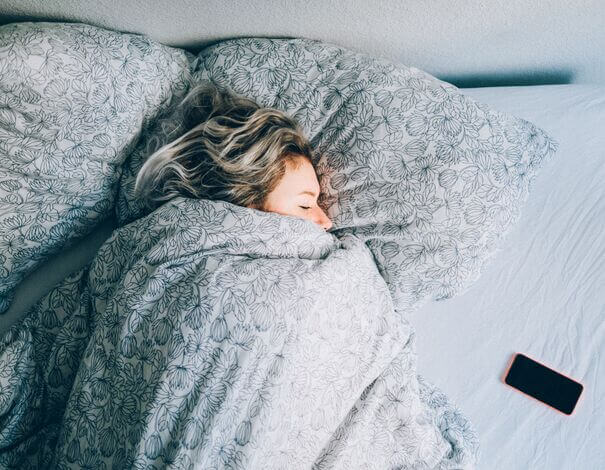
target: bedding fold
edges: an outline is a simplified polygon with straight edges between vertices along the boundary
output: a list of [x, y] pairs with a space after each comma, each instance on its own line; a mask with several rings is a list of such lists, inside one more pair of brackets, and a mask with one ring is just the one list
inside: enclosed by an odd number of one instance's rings
[[[1, 384], [9, 399], [0, 404], [0, 464], [23, 469], [49, 465], [53, 468], [201, 468], [205, 469], [352, 468], [474, 468], [479, 444], [470, 423], [437, 389], [416, 374], [415, 335], [408, 321], [394, 309], [389, 290], [364, 242], [352, 234], [337, 238], [309, 220], [249, 209], [221, 201], [174, 198], [150, 214], [114, 231], [88, 266], [66, 279], [31, 309], [25, 320], [11, 329], [0, 344]], [[50, 396], [55, 413], [46, 419]]]

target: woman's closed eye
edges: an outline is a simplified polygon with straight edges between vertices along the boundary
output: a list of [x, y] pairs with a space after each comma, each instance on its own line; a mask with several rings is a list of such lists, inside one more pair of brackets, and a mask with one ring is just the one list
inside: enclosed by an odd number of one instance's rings
[[298, 206], [306, 210], [310, 209], [310, 207], [304, 206]]

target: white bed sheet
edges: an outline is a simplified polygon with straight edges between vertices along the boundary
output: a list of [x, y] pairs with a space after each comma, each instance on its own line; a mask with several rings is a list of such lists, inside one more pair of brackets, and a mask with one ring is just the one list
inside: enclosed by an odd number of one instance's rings
[[[486, 266], [479, 280], [462, 295], [439, 302], [429, 302], [412, 314], [411, 321], [417, 330], [418, 371], [439, 386], [473, 422], [480, 439], [480, 469], [499, 470], [579, 469], [588, 470], [605, 469], [605, 87], [584, 85], [551, 85], [545, 86], [464, 89], [464, 93], [497, 109], [529, 120], [543, 128], [559, 141], [559, 151], [534, 180], [528, 200], [517, 223], [507, 235], [502, 249]], [[512, 389], [501, 381], [512, 355], [521, 352], [581, 382], [585, 388], [573, 414], [566, 416]]]

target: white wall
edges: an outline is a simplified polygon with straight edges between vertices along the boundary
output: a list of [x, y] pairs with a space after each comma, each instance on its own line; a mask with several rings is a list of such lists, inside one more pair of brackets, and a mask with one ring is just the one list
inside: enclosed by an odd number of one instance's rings
[[305, 37], [320, 39], [418, 67], [432, 74], [462, 86], [543, 83], [605, 83], [605, 0], [483, 0], [355, 0], [267, 0], [263, 1], [241, 0], [131, 0], [127, 1], [23, 0], [0, 0], [0, 23], [37, 19], [84, 22], [122, 31], [144, 33], [168, 45], [195, 48], [225, 38], [246, 36]]

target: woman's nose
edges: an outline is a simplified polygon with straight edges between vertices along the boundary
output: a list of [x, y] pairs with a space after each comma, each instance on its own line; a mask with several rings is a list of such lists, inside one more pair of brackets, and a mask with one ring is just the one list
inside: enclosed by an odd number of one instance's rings
[[332, 226], [333, 225], [331, 221], [322, 209], [318, 208], [318, 217], [315, 222], [322, 226], [325, 230], [329, 230]]

